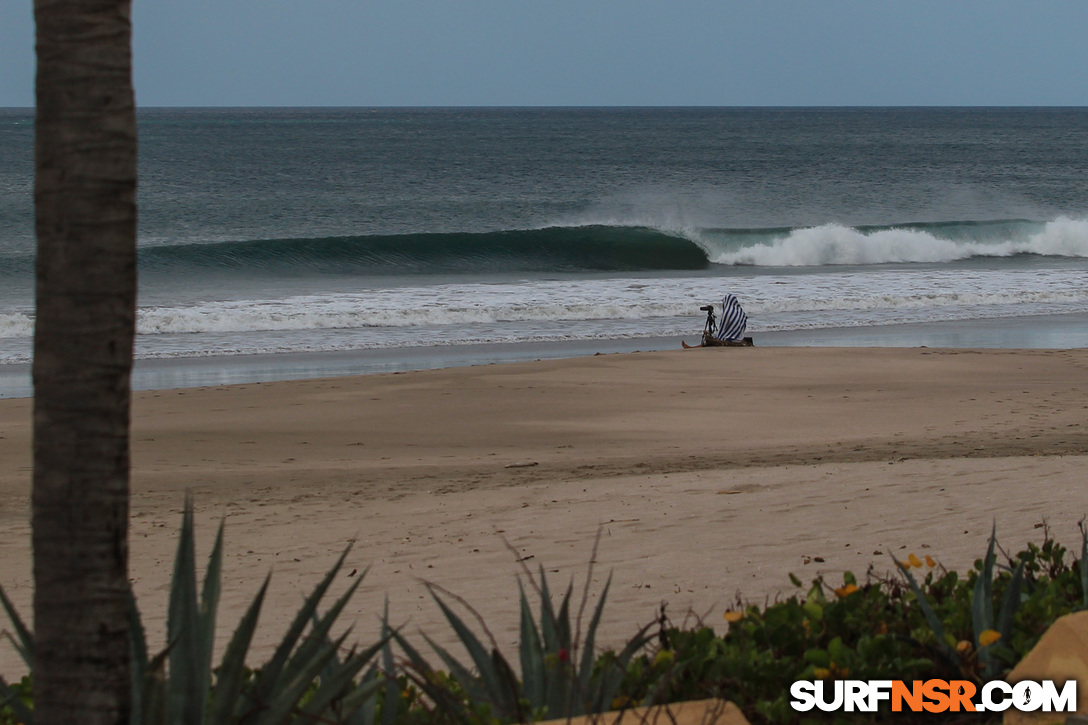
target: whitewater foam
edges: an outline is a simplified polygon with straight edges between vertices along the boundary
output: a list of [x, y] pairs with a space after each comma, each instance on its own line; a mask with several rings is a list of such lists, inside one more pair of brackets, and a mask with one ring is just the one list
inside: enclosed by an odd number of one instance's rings
[[[924, 229], [895, 227], [883, 229], [867, 230], [836, 224], [791, 230], [775, 237], [740, 249], [721, 249], [721, 243], [703, 232], [694, 236], [707, 251], [710, 261], [717, 264], [779, 267], [792, 266], [869, 265], [895, 263], [945, 263], [977, 257], [1006, 257], [1022, 254], [1034, 254], [1047, 256], [1088, 257], [1088, 221], [1061, 217], [1045, 224], [1041, 231], [1011, 238], [980, 241], [949, 238]], [[947, 232], [949, 224], [941, 224], [940, 228]]]
[[33, 333], [33, 328], [34, 320], [33, 315], [24, 313], [0, 313], [0, 339], [9, 338], [30, 337]]
[[[975, 306], [996, 308], [1020, 305], [1060, 305], [1088, 309], [1088, 291], [1082, 270], [952, 270], [928, 268], [887, 270], [882, 272], [827, 272], [817, 275], [777, 275], [759, 274], [725, 277], [616, 278], [451, 284], [290, 296], [281, 298], [214, 301], [178, 306], [142, 306], [138, 315], [138, 332], [142, 335], [311, 330], [326, 329], [439, 327], [449, 325], [479, 325], [498, 322], [645, 320], [689, 315], [702, 304], [718, 299], [725, 290], [738, 295], [752, 316], [792, 312], [822, 312], [832, 317], [835, 312], [892, 309], [921, 311], [930, 308]], [[33, 331], [33, 316], [28, 313], [0, 314], [0, 338], [29, 337]]]

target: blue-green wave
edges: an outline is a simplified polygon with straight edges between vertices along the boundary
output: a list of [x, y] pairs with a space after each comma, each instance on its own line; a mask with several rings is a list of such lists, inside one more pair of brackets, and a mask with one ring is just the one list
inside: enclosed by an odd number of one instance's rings
[[647, 228], [635, 227], [586, 226], [478, 233], [455, 233], [261, 240], [146, 247], [141, 250], [141, 268], [148, 271], [177, 271], [187, 268], [282, 272], [362, 274], [441, 274], [507, 272], [559, 272], [700, 269], [710, 265], [705, 251], [689, 239]]
[[[230, 274], [387, 276], [391, 275], [448, 275], [505, 273], [554, 273], [698, 270], [716, 265], [799, 266], [861, 265], [895, 263], [949, 263], [976, 257], [1013, 257], [1021, 255], [1088, 257], [1088, 221], [1061, 218], [1046, 222], [1018, 219], [986, 221], [944, 221], [877, 225], [747, 228], [691, 228], [674, 232], [645, 226], [606, 225], [569, 226], [473, 233], [439, 233], [352, 236], [141, 245], [140, 271], [153, 274], [187, 275], [219, 271]], [[33, 274], [32, 256], [0, 256], [0, 276], [24, 277]]]

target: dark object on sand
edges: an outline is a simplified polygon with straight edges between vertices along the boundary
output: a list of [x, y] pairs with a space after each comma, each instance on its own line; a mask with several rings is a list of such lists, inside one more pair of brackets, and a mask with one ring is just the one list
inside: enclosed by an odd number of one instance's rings
[[682, 341], [684, 349], [692, 349], [696, 347], [706, 347], [729, 346], [744, 347], [753, 346], [753, 339], [749, 337], [743, 337], [748, 317], [733, 294], [726, 294], [722, 302], [722, 316], [721, 325], [717, 324], [714, 306], [708, 305], [700, 307], [700, 311], [705, 311], [707, 315], [700, 345], [692, 346]]
[[701, 347], [750, 347], [754, 346], [753, 337], [747, 337], [737, 340], [723, 340], [712, 335], [704, 333], [700, 345], [689, 345], [682, 340], [682, 345], [684, 349], [695, 349]]

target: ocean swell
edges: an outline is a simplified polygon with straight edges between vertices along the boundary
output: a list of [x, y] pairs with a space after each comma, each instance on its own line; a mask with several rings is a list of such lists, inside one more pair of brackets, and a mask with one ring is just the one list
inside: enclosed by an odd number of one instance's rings
[[217, 270], [233, 274], [448, 275], [503, 273], [553, 273], [700, 270], [712, 265], [781, 267], [891, 264], [896, 263], [944, 263], [978, 257], [1009, 257], [1017, 255], [1088, 257], [1088, 221], [1063, 217], [1045, 223], [1028, 220], [952, 221], [872, 226], [854, 226], [832, 223], [814, 227], [747, 229], [654, 228], [640, 225], [602, 224], [474, 233], [445, 233], [261, 240], [148, 246], [141, 247], [141, 270], [152, 273], [185, 274]]
[[382, 274], [454, 274], [477, 273], [684, 270], [705, 268], [709, 263], [703, 250], [689, 239], [644, 227], [577, 226], [478, 233], [444, 233], [296, 239], [277, 239], [197, 244], [151, 246], [141, 249], [141, 268], [146, 271], [172, 273], [215, 269], [253, 273]]

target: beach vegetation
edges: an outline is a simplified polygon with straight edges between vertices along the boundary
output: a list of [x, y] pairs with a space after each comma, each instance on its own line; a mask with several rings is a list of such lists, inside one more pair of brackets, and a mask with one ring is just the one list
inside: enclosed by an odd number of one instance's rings
[[[581, 626], [589, 599], [588, 585], [592, 577], [592, 562], [576, 613], [572, 607], [573, 582], [566, 588], [556, 609], [544, 569], [540, 568], [538, 578], [525, 569], [526, 578], [539, 599], [539, 616], [535, 619], [523, 582], [519, 579], [520, 633], [518, 656], [521, 677], [499, 648], [482, 618], [463, 599], [432, 584], [428, 588], [470, 659], [464, 663], [424, 634], [426, 641], [448, 669], [448, 675], [437, 671], [405, 638], [395, 634], [398, 643], [407, 655], [409, 675], [444, 718], [456, 722], [525, 722], [601, 713], [614, 709], [617, 703], [633, 703], [623, 687], [631, 678], [633, 660], [649, 643], [650, 622], [630, 637], [620, 651], [597, 652], [596, 642], [612, 577], [608, 577], [584, 633]], [[489, 643], [483, 643], [446, 599], [453, 599], [473, 615]]]
[[[165, 648], [154, 654], [148, 649], [134, 598], [130, 608], [130, 640], [133, 648], [132, 723], [343, 723], [347, 725], [503, 725], [710, 698], [733, 700], [753, 723], [801, 723], [803, 718], [789, 704], [790, 685], [798, 680], [875, 679], [889, 680], [966, 679], [979, 684], [1008, 675], [1057, 618], [1088, 607], [1088, 535], [1082, 526], [1079, 560], [1048, 534], [1013, 555], [1003, 550], [992, 533], [985, 554], [964, 574], [945, 569], [933, 555], [893, 556], [887, 572], [873, 566], [861, 576], [845, 571], [840, 584], [819, 575], [807, 584], [789, 574], [795, 591], [763, 605], [737, 601], [724, 612], [722, 628], [699, 621], [674, 626], [663, 607], [650, 623], [636, 630], [618, 651], [598, 648], [611, 576], [590, 609], [589, 573], [579, 602], [575, 602], [573, 583], [555, 592], [543, 572], [525, 571], [519, 585], [520, 637], [514, 659], [504, 654], [481, 616], [463, 598], [432, 583], [427, 588], [465, 653], [458, 655], [422, 634], [434, 657], [429, 657], [391, 623], [387, 605], [378, 641], [364, 648], [346, 646], [351, 630], [331, 635], [359, 580], [322, 612], [318, 607], [342, 567], [343, 554], [308, 596], [269, 661], [254, 669], [245, 663], [268, 582], [256, 594], [216, 665], [211, 658], [222, 554], [222, 525], [206, 567], [202, 587], [197, 585], [191, 508], [186, 506], [171, 589]], [[0, 723], [33, 723], [34, 637], [0, 588], [0, 601], [12, 625], [4, 637], [23, 657], [29, 673], [18, 682], [0, 681]], [[873, 715], [842, 713], [843, 722], [869, 722]]]
[[[1057, 618], [1086, 607], [1088, 538], [1082, 531], [1081, 559], [1070, 559], [1068, 551], [1045, 532], [1042, 544], [1031, 543], [1017, 554], [1002, 553], [992, 533], [985, 553], [965, 575], [945, 569], [932, 554], [909, 554], [901, 561], [892, 556], [888, 572], [873, 567], [861, 577], [845, 571], [840, 585], [818, 576], [807, 585], [791, 574], [796, 592], [764, 605], [737, 602], [724, 612], [725, 633], [705, 624], [673, 626], [661, 611], [655, 631], [638, 631], [644, 650], [624, 659], [626, 673], [611, 699], [611, 709], [712, 698], [732, 699], [753, 723], [796, 723], [803, 719], [789, 704], [789, 686], [797, 680], [876, 679], [890, 680], [967, 679], [979, 684], [1008, 674]], [[409, 663], [426, 677], [415, 675], [432, 721], [474, 723], [517, 722], [573, 714], [511, 700], [497, 707], [501, 697], [488, 682], [505, 670], [487, 661], [505, 662], [495, 646], [487, 653], [461, 621], [447, 617], [472, 655], [469, 665], [442, 656], [450, 674], [431, 669], [410, 645], [398, 638], [410, 653]], [[522, 653], [534, 651], [532, 634], [525, 626], [527, 607], [522, 590]], [[594, 668], [616, 662], [615, 652], [595, 655]], [[510, 670], [508, 689], [511, 698], [522, 691]], [[559, 600], [561, 614], [569, 602], [569, 589]], [[870, 721], [871, 714], [855, 714], [855, 721]], [[554, 650], [550, 662], [557, 665], [562, 651]]]
[[720, 697], [735, 701], [753, 722], [798, 723], [801, 716], [789, 707], [789, 686], [798, 679], [967, 679], [979, 684], [1004, 676], [1022, 659], [1057, 618], [1086, 607], [1086, 543], [1082, 530], [1081, 558], [1069, 560], [1068, 551], [1047, 534], [1041, 544], [1029, 543], [1023, 551], [998, 557], [996, 536], [991, 535], [986, 554], [963, 576], [940, 566], [932, 557], [909, 557], [901, 563], [893, 557], [895, 571], [882, 574], [871, 568], [862, 579], [847, 571], [838, 587], [819, 577], [792, 595], [765, 606], [735, 606], [727, 611], [728, 631], [720, 635], [708, 626], [669, 629], [665, 634], [675, 663], [657, 697], [665, 702]]
[[[347, 646], [350, 629], [333, 638], [331, 630], [364, 577], [359, 577], [322, 613], [318, 608], [344, 563], [347, 549], [307, 597], [267, 662], [255, 670], [245, 663], [269, 582], [267, 576], [233, 633], [218, 665], [213, 667], [213, 648], [221, 581], [223, 526], [219, 530], [205, 570], [203, 584], [198, 589], [192, 507], [186, 502], [169, 595], [166, 644], [158, 653], [149, 648], [135, 598], [129, 589], [128, 639], [131, 647], [131, 709], [129, 721], [133, 725], [268, 725], [288, 722], [339, 723], [368, 723], [361, 713], [384, 683], [373, 666], [365, 676], [359, 676], [388, 641], [388, 636], [367, 647]], [[34, 637], [0, 588], [0, 600], [15, 630], [5, 634], [31, 672], [13, 686], [0, 679], [0, 723], [32, 724], [36, 718], [29, 689], [36, 674]]]

